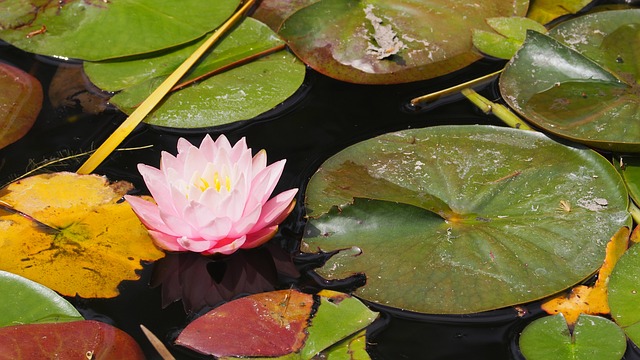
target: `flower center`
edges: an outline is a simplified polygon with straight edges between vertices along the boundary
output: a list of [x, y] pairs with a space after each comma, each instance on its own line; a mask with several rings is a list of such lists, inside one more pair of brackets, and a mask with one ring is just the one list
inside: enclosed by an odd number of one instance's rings
[[219, 173], [215, 172], [212, 179], [210, 181], [202, 176], [198, 178], [199, 182], [195, 184], [200, 190], [204, 192], [207, 188], [214, 187], [217, 192], [220, 192], [223, 186], [229, 193], [231, 190], [231, 180], [229, 176], [225, 175], [221, 182], [221, 177]]

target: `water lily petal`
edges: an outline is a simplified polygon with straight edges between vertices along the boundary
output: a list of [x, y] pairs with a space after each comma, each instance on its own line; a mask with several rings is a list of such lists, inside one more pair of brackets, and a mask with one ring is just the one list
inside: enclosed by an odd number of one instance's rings
[[233, 222], [227, 218], [216, 218], [209, 223], [200, 228], [199, 229], [199, 235], [204, 239], [214, 241], [219, 241], [227, 237], [229, 233], [233, 226]]
[[231, 218], [234, 222], [239, 220], [242, 217], [246, 215], [246, 206], [248, 193], [249, 189], [245, 188], [245, 183], [241, 180], [231, 192], [227, 198], [223, 199], [220, 204], [223, 209], [225, 209], [224, 213], [227, 217]]
[[178, 154], [180, 154], [188, 152], [189, 148], [190, 149], [195, 146], [194, 145], [190, 143], [187, 139], [183, 138], [179, 138], [177, 142], [177, 148]]
[[179, 245], [177, 241], [177, 237], [158, 231], [149, 229], [148, 232], [152, 238], [156, 246], [162, 249], [170, 251], [185, 251], [186, 249]]
[[189, 251], [196, 252], [200, 253], [211, 249], [214, 242], [208, 240], [200, 239], [191, 239], [185, 236], [184, 236], [177, 239], [178, 244], [184, 248]]
[[250, 230], [254, 228], [256, 224], [260, 217], [262, 210], [262, 206], [258, 205], [253, 209], [249, 210], [249, 212], [245, 214], [240, 218], [234, 222], [233, 226], [229, 233], [229, 237], [235, 237], [247, 234]]
[[226, 217], [211, 217], [211, 210], [203, 204], [192, 202], [189, 207], [185, 209], [184, 218], [187, 219], [198, 232], [198, 237], [208, 240], [213, 240], [217, 241], [226, 238], [233, 225], [232, 221]]
[[160, 213], [157, 205], [150, 201], [145, 200], [136, 196], [126, 195], [124, 197], [143, 224], [149, 229], [153, 229], [176, 236], [160, 217]]
[[226, 255], [230, 254], [236, 251], [242, 247], [246, 240], [246, 236], [242, 236], [235, 239], [231, 238], [226, 241], [221, 241], [214, 247], [209, 250], [203, 252], [203, 254], [211, 255], [218, 253]]
[[257, 174], [262, 171], [266, 167], [267, 163], [267, 155], [265, 150], [260, 150], [252, 159], [252, 170], [253, 174]]
[[264, 227], [278, 224], [284, 220], [292, 210], [295, 204], [293, 199], [297, 193], [298, 188], [285, 191], [277, 195], [271, 199], [262, 207], [262, 211], [260, 217], [254, 226], [248, 233], [252, 233]]
[[215, 155], [223, 154], [226, 156], [228, 156], [231, 149], [232, 149], [231, 145], [229, 141], [225, 135], [221, 135], [214, 141], [215, 147]]
[[247, 239], [242, 247], [244, 249], [248, 249], [257, 247], [265, 243], [270, 240], [274, 237], [278, 230], [278, 225], [275, 225], [263, 228], [256, 232], [246, 235]]
[[238, 161], [239, 158], [246, 153], [251, 154], [251, 149], [248, 148], [245, 137], [242, 137], [241, 139], [237, 141], [231, 149], [230, 156], [230, 158], [232, 162]]
[[265, 203], [272, 193], [283, 171], [286, 160], [281, 160], [268, 166], [257, 174], [255, 176], [251, 184], [252, 188], [250, 192], [250, 198], [261, 203]]
[[207, 161], [212, 161], [212, 156], [215, 152], [216, 146], [215, 148], [215, 144], [213, 140], [209, 134], [207, 134], [203, 139], [201, 143], [199, 148], [201, 152], [203, 152], [204, 155], [207, 159]]
[[182, 174], [184, 165], [182, 161], [179, 161], [175, 156], [165, 151], [161, 151], [160, 169], [166, 174], [167, 170], [171, 169], [175, 170]]
[[170, 229], [172, 234], [179, 234], [183, 236], [190, 237], [194, 237], [197, 233], [187, 221], [180, 217], [164, 212], [162, 208], [160, 208], [160, 216], [162, 220]]
[[202, 152], [197, 148], [193, 147], [187, 151], [186, 156], [184, 160], [184, 175], [190, 177], [196, 174], [199, 176], [205, 168], [208, 162], [206, 158]]
[[142, 164], [138, 164], [138, 170], [143, 177], [149, 191], [159, 207], [171, 212], [177, 213], [177, 210], [174, 205], [175, 205], [170, 192], [169, 186], [163, 173], [163, 172], [153, 167]]

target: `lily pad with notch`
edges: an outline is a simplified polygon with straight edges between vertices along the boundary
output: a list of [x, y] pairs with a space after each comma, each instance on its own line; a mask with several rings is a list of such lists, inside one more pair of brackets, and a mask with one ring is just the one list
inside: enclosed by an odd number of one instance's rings
[[327, 280], [343, 279], [363, 272], [367, 279], [366, 284], [355, 291], [356, 295], [375, 303], [423, 313], [456, 314], [474, 313], [528, 302], [548, 296], [574, 285], [594, 273], [603, 262], [607, 242], [621, 226], [630, 225], [627, 192], [620, 176], [606, 159], [588, 148], [562, 145], [540, 133], [487, 126], [444, 126], [391, 133], [353, 145], [328, 159], [311, 179], [306, 192], [306, 204], [309, 217], [301, 247], [302, 252], [336, 252], [317, 272]]
[[605, 11], [587, 15], [565, 22], [550, 30], [548, 36], [530, 31], [523, 46], [506, 67], [500, 79], [500, 91], [507, 103], [520, 114], [536, 126], [547, 132], [601, 149], [622, 152], [640, 152], [640, 68], [637, 64], [640, 47], [640, 10]]
[[522, 353], [527, 360], [544, 360], [548, 359], [565, 360], [579, 360], [583, 359], [602, 360], [620, 360], [624, 354], [626, 347], [626, 339], [622, 330], [611, 321], [603, 317], [581, 314], [571, 332], [568, 327], [563, 316], [559, 314], [558, 315], [543, 317], [532, 322], [523, 330], [519, 342], [519, 346]]

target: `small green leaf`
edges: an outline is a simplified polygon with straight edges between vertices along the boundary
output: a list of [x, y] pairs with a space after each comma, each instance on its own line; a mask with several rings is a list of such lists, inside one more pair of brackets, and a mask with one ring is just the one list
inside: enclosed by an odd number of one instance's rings
[[486, 19], [488, 24], [496, 32], [492, 32], [481, 30], [474, 30], [472, 41], [475, 47], [482, 52], [491, 56], [506, 59], [510, 59], [522, 45], [526, 37], [526, 30], [533, 30], [542, 33], [546, 33], [546, 28], [539, 23], [528, 18], [522, 17], [499, 17]]
[[371, 311], [361, 302], [356, 298], [349, 295], [332, 291], [324, 290], [319, 293], [320, 297], [320, 305], [315, 314], [311, 320], [311, 324], [307, 330], [309, 335], [305, 342], [305, 346], [301, 349], [300, 356], [304, 359], [310, 359], [323, 350], [339, 342], [363, 329], [374, 321], [377, 317], [378, 313]]
[[527, 360], [618, 360], [622, 358], [626, 348], [626, 339], [622, 330], [612, 322], [602, 317], [590, 315], [580, 315], [571, 334], [563, 316], [559, 314], [552, 316], [548, 316], [535, 320], [524, 329], [520, 337], [519, 346], [522, 353]]
[[63, 322], [82, 320], [84, 319], [75, 308], [67, 301], [52, 290], [44, 286], [20, 276], [4, 271], [0, 271], [0, 327], [14, 325], [38, 323]]

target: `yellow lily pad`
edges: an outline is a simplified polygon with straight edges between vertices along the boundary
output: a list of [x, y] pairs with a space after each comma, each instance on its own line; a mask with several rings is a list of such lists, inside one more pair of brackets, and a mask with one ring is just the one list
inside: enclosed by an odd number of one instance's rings
[[164, 252], [156, 248], [146, 230], [126, 201], [121, 201], [123, 195], [134, 187], [130, 183], [124, 182], [109, 183], [105, 177], [62, 172], [34, 176], [15, 182], [0, 190], [0, 269], [17, 274], [42, 284], [64, 295], [72, 296], [109, 298], [119, 295], [118, 284], [124, 280], [136, 280], [140, 278], [136, 272], [142, 268], [141, 262], [156, 260], [164, 256]]

